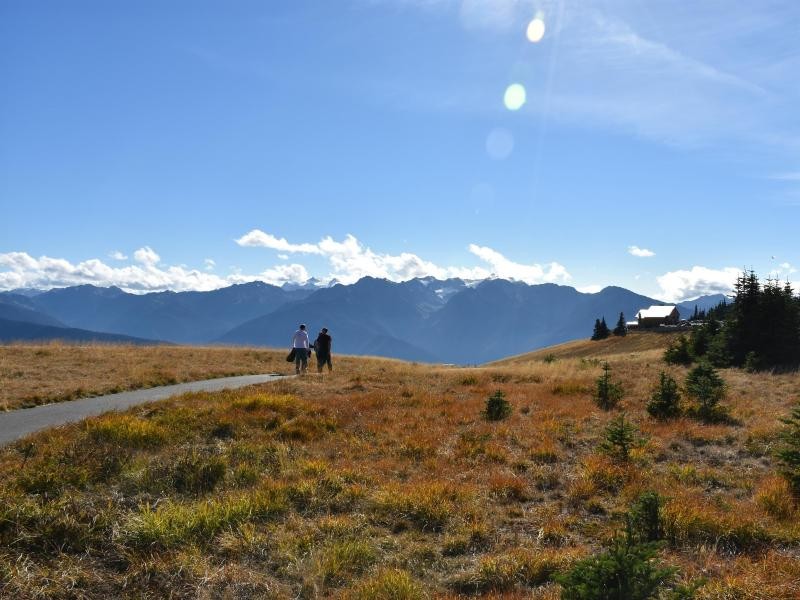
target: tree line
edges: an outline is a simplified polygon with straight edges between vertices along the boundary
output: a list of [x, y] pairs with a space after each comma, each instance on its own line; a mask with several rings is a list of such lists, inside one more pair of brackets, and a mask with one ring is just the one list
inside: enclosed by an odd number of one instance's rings
[[614, 329], [610, 330], [606, 323], [604, 315], [601, 319], [596, 319], [591, 340], [600, 340], [608, 338], [610, 335], [619, 336], [625, 336], [627, 333], [627, 328], [625, 318], [623, 313], [621, 311], [616, 325]]
[[778, 280], [768, 279], [763, 284], [752, 270], [738, 275], [734, 288], [734, 298], [732, 303], [723, 303], [708, 312], [704, 324], [692, 331], [689, 337], [681, 335], [670, 345], [665, 354], [666, 362], [673, 364], [690, 364], [696, 361], [707, 361], [718, 367], [738, 366], [753, 370], [776, 368], [791, 368], [800, 365], [800, 300], [788, 282], [781, 284]]

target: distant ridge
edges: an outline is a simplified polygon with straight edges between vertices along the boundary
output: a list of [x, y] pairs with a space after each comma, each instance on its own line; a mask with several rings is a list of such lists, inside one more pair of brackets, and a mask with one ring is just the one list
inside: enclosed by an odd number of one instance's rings
[[[334, 338], [334, 352], [381, 356], [428, 362], [478, 364], [567, 341], [588, 337], [595, 319], [604, 316], [612, 327], [621, 311], [631, 320], [639, 309], [665, 303], [613, 285], [595, 293], [582, 293], [569, 286], [552, 284], [533, 285], [496, 278], [469, 282], [459, 279], [440, 280], [428, 277], [396, 282], [366, 276], [353, 284], [331, 283], [324, 287], [317, 281], [279, 287], [261, 282], [244, 283], [206, 292], [165, 292], [132, 294], [115, 287], [104, 288], [84, 285], [26, 294], [0, 293], [0, 319], [143, 339], [188, 344], [211, 343], [287, 347], [292, 333], [300, 322], [307, 323], [313, 337], [322, 326], [329, 327]], [[723, 295], [704, 297], [677, 305], [683, 317], [718, 304]], [[46, 336], [63, 337], [63, 331], [41, 330], [36, 333], [42, 339]]]
[[21, 321], [44, 325], [59, 327], [65, 326], [61, 321], [49, 315], [38, 310], [28, 296], [21, 295], [13, 293], [0, 294], [0, 319], [4, 319], [12, 321]]
[[104, 333], [74, 328], [58, 327], [33, 323], [0, 319], [0, 342], [4, 343], [17, 342], [37, 342], [59, 340], [68, 342], [121, 343], [139, 345], [162, 345], [168, 342], [145, 339], [117, 334]]

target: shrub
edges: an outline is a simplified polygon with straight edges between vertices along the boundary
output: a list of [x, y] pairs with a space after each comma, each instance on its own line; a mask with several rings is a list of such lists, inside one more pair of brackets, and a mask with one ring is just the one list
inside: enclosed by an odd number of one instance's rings
[[788, 418], [781, 420], [787, 426], [781, 434], [781, 438], [782, 444], [776, 453], [780, 464], [780, 472], [789, 484], [793, 493], [796, 497], [800, 498], [800, 403], [793, 408]]
[[596, 388], [594, 396], [594, 400], [599, 407], [604, 410], [609, 410], [615, 407], [623, 395], [623, 390], [621, 384], [611, 381], [610, 376], [610, 367], [607, 362], [603, 364], [603, 373], [596, 381]]
[[726, 411], [717, 404], [724, 397], [725, 391], [724, 382], [715, 369], [708, 362], [703, 362], [694, 367], [688, 374], [685, 383], [686, 391], [688, 395], [697, 401], [698, 406], [692, 411], [694, 415], [707, 422], [722, 421], [726, 416]]
[[492, 421], [498, 421], [506, 418], [512, 413], [512, 407], [505, 397], [505, 393], [501, 390], [496, 390], [486, 401], [485, 409], [483, 414], [486, 419]]
[[542, 358], [543, 362], [547, 364], [551, 364], [557, 361], [556, 357], [553, 353], [549, 353]]
[[664, 354], [664, 359], [667, 364], [688, 365], [693, 362], [693, 357], [690, 348], [689, 338], [681, 334], [675, 341], [671, 342]]
[[556, 580], [562, 585], [562, 600], [649, 600], [654, 598], [672, 582], [676, 569], [659, 566], [655, 560], [659, 546], [654, 543], [637, 543], [629, 530], [625, 535], [615, 537], [607, 551], [601, 554], [589, 557], [578, 562], [565, 574], [556, 576]]
[[650, 415], [659, 420], [664, 420], [677, 417], [680, 413], [680, 394], [678, 389], [678, 385], [674, 378], [665, 372], [661, 372], [659, 383], [654, 390], [651, 396], [651, 400], [647, 405], [647, 410]]
[[661, 516], [661, 509], [663, 501], [660, 495], [653, 491], [649, 491], [641, 494], [632, 505], [629, 512], [629, 521], [632, 533], [635, 539], [640, 542], [653, 542], [661, 540], [664, 534]]
[[629, 422], [625, 422], [625, 415], [624, 413], [613, 419], [606, 428], [604, 438], [600, 445], [601, 450], [616, 459], [622, 461], [628, 461], [631, 449], [637, 444], [637, 428]]

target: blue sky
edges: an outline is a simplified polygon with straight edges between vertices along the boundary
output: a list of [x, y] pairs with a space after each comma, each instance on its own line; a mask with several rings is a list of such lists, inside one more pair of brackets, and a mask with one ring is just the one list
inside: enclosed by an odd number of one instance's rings
[[[349, 281], [368, 274], [399, 280], [418, 275], [484, 277], [492, 274], [532, 282], [555, 281], [590, 291], [611, 283], [671, 301], [726, 289], [741, 266], [800, 282], [800, 110], [800, 4], [794, 1], [749, 3], [586, 0], [362, 0], [222, 3], [197, 1], [115, 3], [5, 0], [0, 13], [0, 289], [91, 283], [137, 289], [208, 289], [255, 278], [277, 283], [311, 277]], [[504, 105], [504, 91], [514, 82], [526, 88], [526, 103], [513, 112]], [[544, 38], [533, 44], [525, 30], [535, 17], [544, 24]]]

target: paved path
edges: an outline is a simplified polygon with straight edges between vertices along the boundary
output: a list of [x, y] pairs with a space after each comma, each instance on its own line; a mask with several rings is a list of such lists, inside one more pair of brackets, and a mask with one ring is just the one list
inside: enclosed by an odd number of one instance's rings
[[123, 410], [136, 405], [164, 399], [187, 392], [206, 391], [216, 391], [263, 383], [285, 377], [281, 375], [270, 375], [264, 374], [212, 379], [132, 391], [51, 404], [5, 412], [0, 412], [0, 447], [41, 429], [78, 421], [107, 412]]

